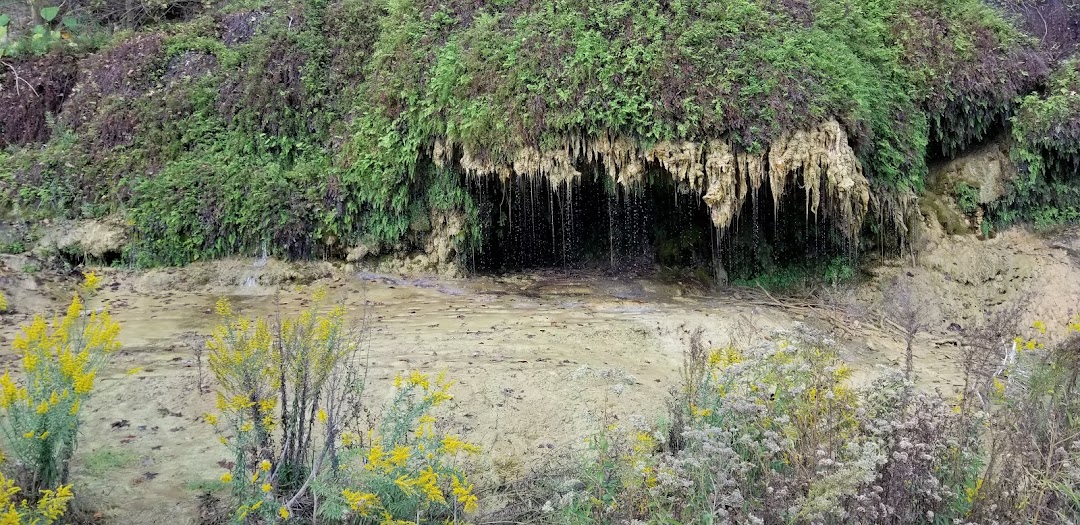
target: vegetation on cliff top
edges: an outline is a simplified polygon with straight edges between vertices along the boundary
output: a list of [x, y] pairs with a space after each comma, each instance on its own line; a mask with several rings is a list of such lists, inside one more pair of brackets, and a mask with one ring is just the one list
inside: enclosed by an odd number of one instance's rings
[[1024, 219], [1033, 220], [1038, 224], [1051, 224], [1080, 219], [1080, 93], [1080, 63], [1076, 58], [1065, 62], [1053, 73], [1044, 92], [1028, 95], [1022, 99], [1017, 113], [1012, 120], [1012, 137], [1016, 144], [1012, 154], [1023, 168], [1022, 174], [1014, 183], [1014, 190], [998, 212], [1004, 220]]
[[[1045, 77], [1046, 64], [1031, 40], [978, 0], [756, 1], [589, 2], [570, 0], [416, 2], [412, 0], [310, 0], [290, 3], [242, 2], [203, 12], [184, 3], [189, 21], [154, 25], [116, 35], [112, 43], [78, 59], [65, 52], [17, 58], [14, 70], [43, 89], [36, 97], [21, 89], [12, 71], [0, 73], [0, 140], [10, 151], [0, 161], [5, 201], [27, 215], [97, 216], [119, 212], [131, 219], [137, 236], [129, 258], [148, 265], [262, 251], [288, 256], [340, 255], [360, 241], [377, 249], [416, 249], [430, 230], [432, 210], [472, 211], [475, 207], [455, 170], [432, 167], [429, 152], [435, 139], [473, 147], [493, 159], [506, 158], [520, 145], [549, 146], [566, 136], [618, 134], [646, 144], [664, 140], [721, 138], [744, 150], [761, 152], [780, 135], [834, 118], [841, 122], [878, 192], [921, 188], [927, 154], [952, 154], [1003, 126], [1017, 96], [1031, 92]], [[475, 220], [457, 240], [464, 245], [479, 238]]]

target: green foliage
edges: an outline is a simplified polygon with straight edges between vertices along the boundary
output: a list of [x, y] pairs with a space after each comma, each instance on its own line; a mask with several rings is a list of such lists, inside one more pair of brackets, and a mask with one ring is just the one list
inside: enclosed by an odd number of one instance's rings
[[1017, 220], [1031, 220], [1041, 227], [1080, 221], [1080, 131], [1080, 61], [1074, 59], [1064, 62], [1054, 73], [1044, 94], [1034, 93], [1022, 98], [1016, 115], [1011, 119], [1014, 144], [1011, 155], [1020, 168], [1020, 175], [1014, 179], [1011, 191], [1003, 203], [994, 209], [996, 222], [1008, 223]]
[[0, 12], [0, 57], [17, 57], [21, 55], [32, 55], [41, 56], [56, 51], [60, 52], [83, 49], [93, 49], [98, 38], [96, 32], [80, 23], [78, 18], [68, 15], [60, 16], [61, 6], [45, 6], [37, 13], [43, 23], [34, 25], [20, 38], [10, 39], [9, 35], [12, 31], [10, 16]]
[[963, 182], [955, 184], [954, 192], [957, 203], [961, 211], [967, 214], [971, 214], [975, 212], [980, 203], [980, 197], [979, 190], [970, 186]]
[[[84, 62], [80, 89], [63, 107], [51, 139], [44, 147], [27, 147], [0, 161], [6, 204], [33, 215], [93, 216], [122, 212], [133, 220], [137, 242], [129, 255], [140, 264], [178, 264], [202, 258], [267, 251], [280, 256], [340, 255], [358, 242], [398, 250], [418, 246], [434, 214], [451, 212], [467, 217], [466, 232], [455, 240], [462, 249], [481, 239], [476, 210], [456, 166], [435, 168], [430, 157], [434, 140], [465, 146], [494, 161], [506, 162], [523, 144], [550, 148], [567, 136], [622, 134], [639, 141], [727, 139], [743, 150], [760, 152], [781, 135], [834, 117], [843, 124], [877, 192], [922, 187], [928, 148], [954, 151], [980, 138], [1010, 112], [1014, 96], [1025, 93], [1044, 76], [1027, 40], [980, 0], [887, 0], [795, 3], [619, 0], [597, 4], [570, 0], [438, 3], [415, 0], [306, 0], [289, 4], [242, 2], [149, 32], [117, 34], [116, 41]], [[53, 14], [33, 53], [46, 51], [40, 44], [72, 30], [59, 12]]]
[[786, 292], [804, 291], [824, 282], [834, 287], [849, 282], [856, 277], [855, 261], [851, 257], [835, 256], [830, 258], [821, 257], [811, 258], [805, 261], [778, 264], [769, 259], [767, 264], [760, 266], [748, 266], [737, 261], [732, 270], [731, 283], [739, 286], [764, 288], [769, 291]]
[[103, 448], [89, 453], [82, 458], [82, 463], [84, 468], [87, 473], [93, 476], [100, 476], [105, 475], [114, 470], [124, 468], [134, 464], [137, 458], [135, 454], [127, 450], [112, 448]]
[[60, 8], [55, 6], [51, 6], [49, 7], [45, 7], [40, 10], [40, 14], [42, 19], [46, 22], [52, 22], [56, 17], [59, 13]]
[[266, 247], [270, 253], [297, 257], [312, 256], [322, 240], [319, 225], [334, 219], [335, 208], [326, 209], [323, 196], [326, 185], [334, 172], [325, 156], [307, 154], [288, 167], [269, 154], [255, 155], [238, 154], [235, 148], [241, 137], [231, 134], [222, 137], [221, 141], [177, 159], [156, 176], [139, 181], [133, 188], [131, 216], [139, 236], [135, 246], [136, 262], [143, 264], [181, 264], [194, 260], [239, 253], [256, 254]]

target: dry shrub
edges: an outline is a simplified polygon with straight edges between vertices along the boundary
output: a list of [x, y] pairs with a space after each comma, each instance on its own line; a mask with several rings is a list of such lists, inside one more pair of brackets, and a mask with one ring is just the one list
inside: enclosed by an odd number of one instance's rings
[[1020, 523], [1080, 523], [1080, 379], [1080, 315], [1065, 327], [1071, 336], [1049, 349], [1040, 340], [1048, 331], [1046, 324], [1036, 321], [1031, 338], [1017, 338], [1000, 342], [998, 355], [1003, 356], [997, 364], [986, 363], [980, 371], [979, 380], [972, 381], [964, 406], [988, 414], [983, 445], [986, 465], [971, 496], [973, 506], [969, 517], [972, 523], [989, 524]]
[[[1023, 303], [1005, 306], [980, 327], [966, 332], [963, 338], [965, 389], [955, 402], [939, 394], [914, 389], [909, 370], [892, 370], [874, 380], [865, 390], [848, 386], [849, 371], [830, 341], [812, 333], [778, 334], [768, 343], [743, 349], [730, 346], [706, 351], [696, 331], [685, 357], [681, 385], [671, 403], [670, 432], [608, 425], [590, 440], [592, 455], [580, 474], [585, 483], [556, 515], [566, 523], [954, 524], [1060, 524], [1080, 522], [1080, 335], [1080, 315], [1066, 326], [1072, 337], [1049, 349], [1039, 341], [1049, 328], [1036, 321], [1032, 338], [1013, 338], [1015, 322], [1024, 311]], [[899, 285], [891, 304], [910, 340], [922, 327], [926, 305], [913, 290]]]
[[1028, 31], [1040, 41], [1044, 49], [1051, 53], [1054, 58], [1068, 57], [1080, 44], [1080, 3], [1076, 0], [996, 0], [994, 3], [1004, 10], [1014, 15]]

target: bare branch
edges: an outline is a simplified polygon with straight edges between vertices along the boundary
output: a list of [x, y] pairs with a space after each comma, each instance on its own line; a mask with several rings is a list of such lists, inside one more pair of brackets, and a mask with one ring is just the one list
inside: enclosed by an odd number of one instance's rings
[[19, 88], [19, 83], [21, 82], [36, 96], [41, 97], [32, 85], [20, 75], [13, 65], [6, 61], [0, 60], [0, 64], [7, 66], [13, 74], [15, 81], [16, 94], [21, 96], [21, 92]]

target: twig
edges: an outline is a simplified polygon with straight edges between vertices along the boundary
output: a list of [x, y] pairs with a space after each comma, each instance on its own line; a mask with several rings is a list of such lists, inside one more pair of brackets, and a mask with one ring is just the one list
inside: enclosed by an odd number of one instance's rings
[[19, 74], [13, 65], [6, 61], [0, 60], [0, 64], [7, 66], [11, 71], [14, 76], [15, 82], [16, 94], [21, 96], [21, 92], [19, 88], [19, 83], [20, 81], [25, 84], [28, 89], [36, 96], [40, 97], [40, 96], [32, 84], [31, 84], [21, 76]]

